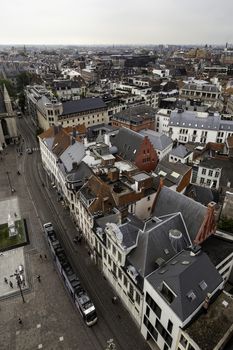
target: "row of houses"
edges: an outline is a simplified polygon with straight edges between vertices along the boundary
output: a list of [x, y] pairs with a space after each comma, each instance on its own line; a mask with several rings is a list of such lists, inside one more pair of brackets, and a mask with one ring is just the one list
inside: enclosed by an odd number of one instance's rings
[[[169, 349], [219, 349], [232, 330], [232, 299], [223, 290], [232, 270], [233, 258], [232, 241], [223, 239], [216, 235], [215, 210], [215, 202], [210, 202], [207, 207], [166, 186], [161, 179], [157, 182], [152, 174], [139, 169], [135, 159], [124, 161], [125, 153], [137, 154], [138, 150], [124, 147], [124, 136], [117, 138], [124, 128], [115, 137], [107, 136], [106, 143], [102, 141], [81, 143], [77, 131], [54, 126], [40, 135], [39, 140], [43, 165], [57, 191], [59, 196], [67, 205], [90, 250], [92, 260], [104, 274], [132, 316], [141, 332], [152, 348]], [[153, 157], [153, 153], [147, 152], [148, 145], [141, 152], [142, 159]], [[214, 334], [210, 341], [208, 332], [209, 326]], [[218, 327], [221, 322], [225, 322], [222, 330]], [[207, 310], [207, 317], [202, 313]], [[214, 327], [219, 330], [213, 332]]]

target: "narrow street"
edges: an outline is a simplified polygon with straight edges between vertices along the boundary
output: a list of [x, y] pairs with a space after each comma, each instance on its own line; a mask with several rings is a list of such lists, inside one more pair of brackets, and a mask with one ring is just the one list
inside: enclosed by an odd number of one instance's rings
[[[107, 340], [113, 338], [117, 350], [124, 350], [139, 349], [137, 350], [149, 349], [142, 337], [139, 330], [136, 326], [128, 313], [121, 304], [113, 305], [111, 299], [114, 293], [109, 284], [97, 268], [90, 259], [84, 244], [78, 246], [73, 243], [73, 238], [76, 234], [75, 226], [70, 218], [69, 213], [57, 200], [55, 191], [46, 179], [44, 171], [41, 164], [40, 153], [38, 150], [38, 143], [35, 137], [33, 125], [28, 121], [27, 116], [18, 120], [19, 124], [20, 132], [24, 139], [24, 148], [29, 147], [35, 150], [31, 155], [24, 154], [24, 165], [22, 171], [36, 214], [41, 226], [41, 236], [37, 236], [33, 235], [31, 242], [38, 250], [42, 249], [45, 240], [42, 230], [42, 224], [46, 222], [51, 221], [73, 267], [77, 273], [93, 301], [96, 307], [98, 316], [98, 322], [93, 328], [87, 328], [85, 333], [87, 338], [92, 344], [92, 349], [105, 349]], [[42, 188], [42, 181], [46, 185]], [[61, 289], [63, 287], [61, 281]], [[67, 299], [69, 297], [67, 292]]]

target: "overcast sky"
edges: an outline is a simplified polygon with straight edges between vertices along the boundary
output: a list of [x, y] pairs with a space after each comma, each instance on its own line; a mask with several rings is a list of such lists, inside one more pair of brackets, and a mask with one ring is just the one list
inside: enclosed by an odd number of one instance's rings
[[103, 0], [2, 0], [0, 11], [0, 44], [132, 44], [215, 44], [223, 44], [227, 42], [233, 43], [233, 0]]

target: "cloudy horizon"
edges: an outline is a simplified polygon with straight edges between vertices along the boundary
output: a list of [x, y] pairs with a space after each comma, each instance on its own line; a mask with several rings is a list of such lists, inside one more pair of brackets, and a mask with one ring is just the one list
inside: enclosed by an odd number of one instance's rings
[[159, 44], [182, 45], [203, 45], [208, 44], [223, 45], [232, 40], [233, 26], [231, 19], [231, 15], [233, 8], [233, 2], [229, 0], [224, 0], [220, 3], [216, 0], [198, 0], [194, 3], [184, 0], [169, 0], [165, 2], [160, 0], [147, 0], [143, 2], [136, 0], [119, 0], [115, 2], [108, 0], [86, 0], [82, 2], [78, 0], [56, 1], [52, 0], [48, 1], [42, 0], [32, 5], [32, 1], [26, 0], [12, 0], [1, 5], [0, 21], [2, 30], [0, 32], [0, 45], [111, 45], [154, 45]]

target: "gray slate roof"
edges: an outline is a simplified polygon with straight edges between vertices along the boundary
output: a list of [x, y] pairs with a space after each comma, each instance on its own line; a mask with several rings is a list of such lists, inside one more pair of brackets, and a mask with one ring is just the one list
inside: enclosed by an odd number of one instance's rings
[[120, 112], [113, 115], [113, 119], [118, 119], [138, 123], [142, 122], [145, 118], [146, 117], [151, 118], [155, 118], [156, 110], [153, 108], [149, 106], [145, 105], [141, 105], [133, 107], [132, 107]]
[[85, 182], [92, 174], [92, 172], [88, 165], [82, 161], [77, 168], [72, 171], [71, 172], [71, 173], [67, 175], [67, 181], [72, 182], [77, 184], [81, 187]]
[[62, 115], [66, 115], [78, 113], [83, 112], [87, 112], [93, 110], [107, 108], [105, 103], [104, 102], [101, 98], [86, 98], [82, 99], [73, 101], [68, 101], [63, 103], [63, 111]]
[[179, 145], [179, 146], [173, 149], [170, 154], [177, 157], [184, 158], [188, 156], [191, 152], [183, 145]]
[[148, 129], [143, 129], [145, 130], [141, 130], [139, 133], [144, 136], [148, 136], [148, 137], [150, 141], [153, 145], [156, 151], [157, 150], [161, 150], [161, 151], [167, 148], [168, 146], [173, 144], [173, 142], [171, 138], [164, 134]]
[[73, 163], [75, 163], [79, 164], [84, 157], [85, 155], [85, 149], [83, 144], [79, 142], [76, 141], [75, 143], [71, 145], [67, 148], [65, 150], [60, 156], [60, 158], [65, 167], [67, 171], [67, 172], [71, 171], [73, 167]]
[[217, 86], [209, 84], [203, 84], [187, 83], [189, 84], [185, 84], [182, 89], [189, 90], [194, 90], [213, 93], [217, 93], [219, 92], [219, 88], [218, 90]]
[[198, 112], [192, 111], [185, 111], [181, 113], [178, 113], [178, 111], [172, 111], [170, 115], [169, 124], [169, 126], [174, 127], [180, 127], [198, 129], [215, 130], [219, 130], [220, 126], [220, 123], [224, 122], [222, 121], [221, 120], [220, 115], [211, 116], [209, 115], [205, 117], [198, 117]]
[[[211, 293], [222, 283], [222, 278], [206, 254], [202, 252], [196, 256], [190, 256], [190, 251], [183, 251], [178, 255], [176, 256], [165, 265], [160, 268], [147, 277], [148, 282], [152, 285], [159, 295], [168, 303], [170, 307], [183, 322], [196, 311], [195, 310], [204, 302], [207, 293]], [[161, 293], [161, 288], [164, 281], [176, 296], [170, 304]], [[202, 290], [199, 284], [204, 280], [207, 285], [206, 289]], [[187, 295], [192, 292], [195, 294], [194, 300], [190, 300]]]
[[152, 215], [158, 217], [165, 215], [179, 212], [182, 214], [192, 242], [194, 241], [200, 228], [202, 224], [207, 211], [207, 208], [201, 204], [177, 192], [172, 190], [165, 186], [163, 186], [157, 198], [156, 204]]
[[[176, 163], [170, 162], [164, 159], [162, 159], [158, 164], [154, 172], [156, 174], [163, 177], [164, 179], [164, 183], [169, 187], [174, 185], [175, 184], [179, 184], [184, 175], [188, 172], [191, 168], [185, 164], [183, 164], [179, 162]], [[161, 175], [161, 171], [167, 175]], [[174, 173], [178, 173], [177, 177]]]
[[156, 269], [159, 268], [155, 261], [159, 258], [161, 258], [165, 261], [167, 261], [177, 254], [177, 251], [175, 250], [169, 237], [169, 231], [172, 229], [176, 229], [180, 231], [183, 235], [182, 242], [184, 248], [190, 247], [190, 238], [186, 229], [180, 213], [173, 214], [175, 215], [162, 218], [159, 218], [161, 221], [152, 218], [146, 222], [143, 230], [140, 230], [139, 235], [137, 247], [129, 254], [127, 258], [130, 264], [134, 266], [141, 276], [144, 277], [148, 275]]
[[136, 157], [137, 153], [137, 152], [140, 148], [142, 143], [143, 143], [144, 137], [138, 133], [126, 128], [121, 128], [118, 133], [115, 137], [111, 137], [111, 141], [112, 145], [117, 147], [118, 152], [117, 152], [123, 159], [131, 161], [134, 161]]

